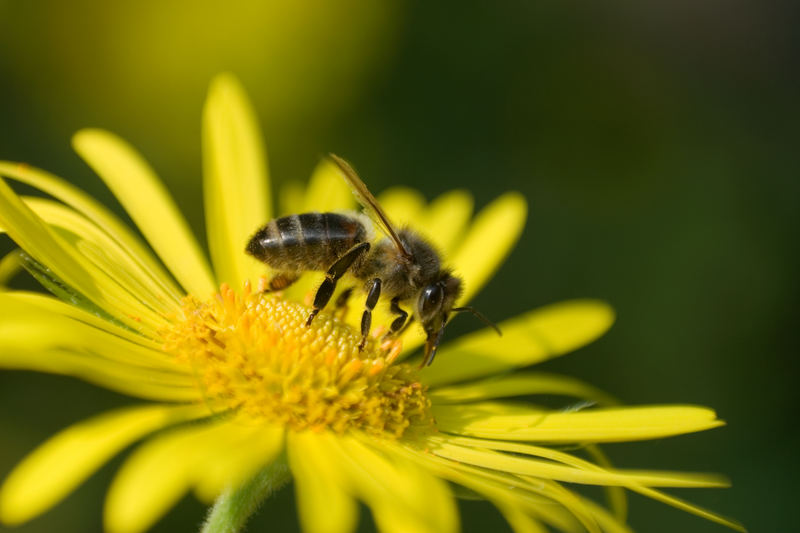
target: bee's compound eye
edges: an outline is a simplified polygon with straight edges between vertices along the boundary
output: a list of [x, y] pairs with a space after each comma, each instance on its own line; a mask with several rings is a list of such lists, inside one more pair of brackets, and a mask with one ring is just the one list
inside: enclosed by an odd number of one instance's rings
[[420, 295], [419, 308], [422, 320], [429, 317], [440, 310], [443, 298], [443, 289], [437, 284], [426, 287]]

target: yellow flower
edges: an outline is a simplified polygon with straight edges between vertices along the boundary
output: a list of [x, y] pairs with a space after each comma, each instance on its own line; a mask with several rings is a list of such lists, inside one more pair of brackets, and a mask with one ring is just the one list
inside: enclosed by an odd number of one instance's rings
[[[239, 528], [260, 499], [292, 476], [302, 526], [306, 532], [349, 532], [355, 528], [359, 500], [370, 508], [380, 531], [451, 532], [460, 530], [453, 490], [488, 499], [498, 507], [515, 531], [626, 531], [624, 489], [629, 489], [742, 531], [738, 524], [659, 491], [660, 487], [719, 487], [727, 481], [713, 474], [618, 470], [610, 466], [594, 444], [649, 439], [709, 429], [723, 424], [710, 409], [691, 406], [621, 407], [590, 386], [562, 376], [514, 370], [572, 351], [602, 335], [613, 323], [613, 311], [601, 301], [577, 300], [551, 305], [500, 324], [502, 338], [485, 329], [443, 345], [434, 365], [422, 370], [404, 358], [424, 341], [418, 326], [409, 328], [399, 343], [371, 338], [362, 352], [357, 349], [356, 306], [345, 316], [332, 310], [305, 327], [309, 309], [300, 302], [321, 278], [310, 274], [280, 297], [255, 290], [266, 268], [242, 252], [249, 236], [273, 216], [266, 164], [257, 125], [242, 89], [229, 75], [215, 79], [204, 112], [204, 193], [211, 266], [164, 186], [134, 150], [112, 134], [97, 130], [80, 131], [74, 138], [75, 149], [109, 186], [147, 240], [147, 245], [106, 208], [59, 178], [27, 166], [0, 162], [0, 175], [44, 191], [50, 198], [20, 197], [0, 179], [0, 227], [25, 251], [0, 261], [0, 274], [9, 275], [17, 259], [57, 297], [9, 290], [0, 293], [0, 366], [71, 375], [148, 402], [106, 413], [63, 430], [23, 460], [0, 488], [0, 518], [9, 525], [24, 522], [54, 505], [116, 453], [142, 440], [123, 465], [108, 491], [104, 527], [111, 532], [143, 532], [189, 490], [205, 501], [216, 501], [205, 531]], [[464, 302], [484, 284], [515, 242], [524, 223], [526, 204], [518, 194], [502, 195], [471, 220], [472, 200], [464, 191], [449, 192], [427, 205], [416, 191], [396, 189], [381, 196], [381, 203], [396, 223], [412, 222], [435, 243], [465, 281]], [[282, 198], [283, 213], [354, 208], [352, 195], [332, 164], [322, 162], [304, 191], [289, 188]], [[573, 397], [599, 408], [556, 410], [508, 399], [539, 394]], [[600, 485], [608, 491], [609, 509], [568, 488], [564, 484]], [[388, 324], [388, 312], [378, 309], [374, 324]]]

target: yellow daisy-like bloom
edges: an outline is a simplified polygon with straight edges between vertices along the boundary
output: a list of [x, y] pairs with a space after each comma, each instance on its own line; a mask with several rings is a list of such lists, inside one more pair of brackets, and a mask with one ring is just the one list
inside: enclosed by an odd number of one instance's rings
[[[0, 488], [0, 520], [17, 525], [49, 509], [119, 451], [141, 441], [122, 466], [109, 489], [105, 509], [105, 529], [117, 533], [144, 531], [189, 490], [205, 501], [216, 501], [204, 530], [237, 530], [260, 500], [292, 477], [302, 526], [306, 532], [349, 532], [355, 528], [359, 500], [368, 506], [380, 531], [448, 533], [460, 530], [453, 490], [480, 496], [494, 503], [516, 532], [562, 531], [626, 532], [624, 488], [738, 529], [741, 525], [661, 492], [661, 487], [719, 487], [727, 483], [717, 475], [614, 469], [594, 444], [658, 438], [709, 429], [723, 424], [710, 409], [691, 406], [621, 407], [590, 386], [562, 376], [514, 370], [572, 351], [602, 335], [612, 324], [614, 312], [602, 301], [578, 300], [551, 305], [500, 324], [502, 338], [487, 328], [442, 346], [433, 366], [419, 370], [419, 359], [405, 359], [424, 340], [418, 326], [409, 327], [399, 342], [382, 342], [376, 334], [359, 352], [355, 304], [347, 315], [328, 309], [306, 328], [309, 308], [301, 302], [321, 278], [311, 273], [281, 296], [258, 291], [265, 267], [243, 253], [248, 236], [272, 217], [266, 162], [258, 129], [243, 91], [229, 75], [214, 81], [204, 112], [204, 192], [211, 267], [181, 214], [151, 169], [132, 148], [108, 132], [87, 129], [74, 136], [74, 148], [109, 186], [145, 237], [149, 246], [108, 210], [61, 179], [25, 165], [0, 163], [0, 175], [46, 192], [49, 197], [20, 197], [0, 179], [0, 227], [25, 251], [0, 261], [0, 274], [7, 276], [17, 260], [58, 297], [8, 290], [0, 292], [0, 366], [71, 375], [148, 402], [109, 412], [65, 429], [22, 460]], [[438, 247], [465, 282], [464, 303], [483, 285], [517, 240], [527, 208], [519, 194], [504, 194], [471, 219], [471, 196], [461, 191], [447, 193], [427, 205], [416, 191], [398, 189], [385, 193], [379, 201], [396, 223], [411, 222]], [[354, 208], [352, 195], [333, 164], [322, 162], [304, 191], [289, 188], [282, 198], [283, 213]], [[508, 399], [539, 394], [573, 397], [598, 407], [556, 410]], [[608, 508], [566, 487], [564, 483], [606, 486]], [[389, 314], [379, 307], [374, 324], [388, 324]]]

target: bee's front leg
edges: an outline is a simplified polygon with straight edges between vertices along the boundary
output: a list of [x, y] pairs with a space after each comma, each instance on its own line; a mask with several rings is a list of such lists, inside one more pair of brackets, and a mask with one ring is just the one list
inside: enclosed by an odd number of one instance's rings
[[404, 330], [408, 316], [407, 312], [399, 307], [399, 298], [396, 297], [391, 300], [390, 310], [398, 316], [392, 321], [390, 328], [390, 335], [395, 335]]

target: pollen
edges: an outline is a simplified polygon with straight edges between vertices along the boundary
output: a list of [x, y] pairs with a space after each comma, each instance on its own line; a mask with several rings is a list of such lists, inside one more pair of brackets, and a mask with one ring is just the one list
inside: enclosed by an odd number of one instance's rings
[[432, 423], [429, 400], [413, 366], [396, 361], [400, 348], [399, 341], [386, 341], [370, 338], [361, 352], [358, 348], [361, 335], [348, 324], [321, 312], [308, 327], [306, 321], [311, 310], [304, 305], [282, 299], [279, 295], [252, 291], [248, 283], [240, 294], [225, 284], [211, 300], [201, 301], [191, 296], [184, 298], [181, 312], [174, 317], [170, 328], [162, 332], [165, 347], [179, 362], [189, 366], [205, 398], [248, 417], [285, 425], [294, 429], [331, 430], [338, 433], [359, 430], [372, 434], [398, 438], [411, 427], [429, 427]]

